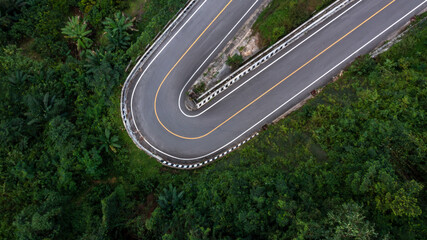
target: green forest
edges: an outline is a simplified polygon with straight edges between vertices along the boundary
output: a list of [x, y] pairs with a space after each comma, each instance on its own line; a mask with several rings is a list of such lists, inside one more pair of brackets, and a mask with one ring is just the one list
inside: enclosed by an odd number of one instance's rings
[[[226, 157], [206, 167], [191, 171], [182, 171], [166, 168], [137, 148], [127, 134], [120, 116], [120, 91], [128, 73], [127, 68], [186, 2], [186, 0], [136, 0], [132, 1], [110, 0], [0, 0], [0, 239], [82, 239], [361, 239], [424, 239], [427, 234], [427, 196], [425, 188], [427, 181], [427, 21], [421, 21], [427, 14], [417, 18], [417, 23], [403, 40], [375, 59], [365, 56], [359, 58], [338, 78], [296, 112], [261, 131], [259, 136]], [[298, 16], [289, 28], [265, 38], [265, 43], [269, 44], [308, 18], [311, 14], [277, 14], [268, 7], [261, 16], [266, 21], [279, 22], [278, 17]], [[293, 0], [279, 2], [282, 8], [296, 6]], [[316, 8], [310, 3], [310, 11], [322, 7], [328, 1], [319, 1]]]

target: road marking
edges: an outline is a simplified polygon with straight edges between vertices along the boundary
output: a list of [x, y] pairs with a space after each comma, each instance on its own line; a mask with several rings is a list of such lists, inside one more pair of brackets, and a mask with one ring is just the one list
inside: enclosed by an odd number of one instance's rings
[[205, 4], [207, 1], [208, 0], [204, 0], [204, 1], [197, 9], [179, 29], [171, 38], [159, 52], [154, 58], [148, 65], [146, 69], [143, 72], [138, 79], [138, 80], [133, 89], [131, 97], [130, 106], [131, 117], [134, 125], [138, 133], [139, 132], [140, 132], [136, 123], [135, 118], [133, 112], [133, 101], [135, 93], [136, 90], [142, 78], [153, 63], [155, 59], [157, 59], [159, 56], [165, 49], [170, 43], [181, 31], [199, 11]]
[[[170, 74], [181, 61], [192, 48], [199, 40], [210, 27], [225, 10], [226, 10], [233, 0], [230, 0], [224, 8], [218, 14], [205, 29], [190, 46], [170, 70], [164, 78], [161, 83], [157, 90], [154, 101], [154, 109], [155, 115], [158, 121], [162, 126], [163, 128], [173, 135], [184, 139], [193, 139], [191, 138], [187, 138], [179, 135], [169, 130], [161, 121], [158, 116], [157, 111], [157, 98], [160, 90], [165, 81], [168, 77]], [[196, 139], [198, 138], [193, 138]]]
[[[180, 96], [178, 100], [178, 105], [181, 112], [184, 116], [191, 118], [199, 117], [200, 116], [219, 103], [246, 84], [263, 72], [279, 61], [290, 53], [292, 52], [301, 45], [310, 39], [325, 28], [334, 22], [339, 18], [345, 14], [360, 3], [363, 1], [359, 0], [359, 1], [347, 9], [332, 20], [313, 33], [313, 34], [306, 38], [288, 51], [266, 66], [266, 67], [259, 71], [247, 80], [241, 84], [236, 87], [224, 96], [206, 108], [206, 109], [199, 113], [195, 115], [189, 115], [184, 112], [181, 107], [180, 101], [183, 90], [184, 92], [185, 86], [182, 90]], [[193, 78], [196, 73], [194, 73], [190, 80]], [[187, 82], [186, 86], [189, 83]]]
[[178, 98], [178, 105], [179, 109], [184, 116], [189, 117], [196, 117], [200, 115], [201, 114], [193, 116], [189, 115], [188, 115], [183, 111], [180, 103], [180, 98], [181, 100], [184, 91], [188, 84], [189, 84], [196, 74], [209, 59], [217, 50], [220, 46], [226, 39], [235, 29], [246, 16], [258, 2], [260, 0], [256, 0], [254, 3], [247, 11], [242, 17], [233, 27], [228, 33], [217, 46], [210, 54], [205, 60], [193, 74], [186, 83], [181, 90], [180, 94]]
[[167, 153], [158, 149], [152, 145], [149, 141], [144, 138], [144, 141], [149, 145], [155, 150], [160, 153], [171, 158], [184, 161], [190, 161], [202, 159], [209, 156], [213, 155], [221, 149], [225, 148], [240, 138], [245, 134], [271, 116], [287, 104], [316, 83], [324, 77], [333, 71], [351, 58], [364, 48], [366, 47], [382, 35], [388, 31], [401, 21], [418, 9], [427, 2], [427, 0], [420, 4], [387, 28], [369, 41], [346, 58], [332, 68], [309, 85], [303, 89], [287, 101], [278, 107], [269, 114], [246, 130], [238, 136], [227, 143], [221, 147], [209, 153], [202, 156], [191, 158], [181, 158]]
[[196, 137], [188, 137], [182, 136], [173, 132], [166, 127], [161, 121], [157, 113], [157, 100], [158, 94], [163, 84], [170, 74], [185, 56], [192, 48], [202, 36], [230, 4], [234, 0], [230, 0], [229, 2], [214, 19], [192, 44], [168, 73], [162, 81], [156, 93], [154, 101], [154, 109], [157, 120], [166, 131], [175, 136], [182, 139], [191, 140], [195, 140], [203, 138], [209, 135], [216, 130], [232, 119], [237, 115], [256, 102], [264, 96], [270, 92], [278, 86], [285, 81], [322, 55], [331, 48], [340, 42], [352, 33], [365, 24], [392, 4], [397, 0], [392, 0], [385, 6], [372, 15], [350, 31], [343, 36], [328, 47], [304, 64], [297, 69], [289, 75], [277, 83], [272, 87], [241, 109], [217, 126], [208, 132], [203, 135]]

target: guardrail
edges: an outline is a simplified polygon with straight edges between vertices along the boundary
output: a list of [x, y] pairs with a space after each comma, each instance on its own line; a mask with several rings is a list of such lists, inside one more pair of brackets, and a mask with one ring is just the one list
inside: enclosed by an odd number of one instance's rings
[[343, 9], [356, 0], [337, 0], [326, 8], [318, 13], [303, 24], [284, 37], [276, 43], [264, 51], [257, 54], [251, 60], [234, 72], [211, 88], [194, 101], [196, 108], [199, 109], [219, 94], [227, 89], [241, 78], [260, 66], [270, 58], [276, 55], [285, 48], [305, 35], [309, 31], [316, 27], [337, 12]]
[[235, 150], [241, 147], [241, 146], [249, 141], [255, 137], [259, 135], [259, 133], [255, 133], [241, 142], [236, 145], [217, 155], [216, 156], [202, 162], [194, 164], [174, 164], [164, 160], [160, 160], [161, 163], [166, 166], [173, 168], [190, 170], [191, 169], [196, 169], [208, 164], [218, 159], [219, 158], [223, 157]]

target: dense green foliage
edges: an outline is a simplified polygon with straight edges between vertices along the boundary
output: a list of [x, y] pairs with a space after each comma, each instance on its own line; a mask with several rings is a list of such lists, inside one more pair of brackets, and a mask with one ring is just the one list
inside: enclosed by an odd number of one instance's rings
[[[128, 220], [131, 208], [125, 194], [125, 187], [121, 187], [119, 176], [127, 176], [128, 151], [124, 149], [123, 136], [117, 123], [120, 118], [118, 106], [120, 87], [126, 76], [125, 69], [131, 58], [124, 52], [140, 34], [134, 30], [144, 31], [144, 27], [137, 25], [147, 22], [147, 18], [171, 18], [182, 5], [182, 1], [164, 1], [161, 12], [154, 11], [155, 4], [147, 3], [145, 10], [151, 14], [133, 20], [119, 12], [126, 9], [128, 2], [115, 0], [87, 1], [70, 0], [64, 1], [42, 0], [34, 1], [2, 0], [0, 6], [0, 87], [2, 91], [0, 100], [0, 239], [128, 239], [123, 223]], [[163, 25], [156, 25], [154, 32], [161, 29]], [[140, 55], [144, 49], [139, 49]]]
[[141, 55], [141, 49], [144, 49], [150, 44], [157, 34], [167, 22], [171, 20], [171, 14], [170, 16], [171, 9], [176, 9], [185, 4], [188, 0], [156, 0], [154, 1], [148, 1], [147, 5], [144, 10], [144, 13], [140, 22], [138, 25], [138, 28], [141, 32], [133, 45], [127, 50], [127, 54], [134, 59], [140, 55]]
[[66, 27], [62, 28], [62, 33], [67, 36], [65, 37], [71, 39], [76, 42], [76, 45], [79, 52], [83, 49], [87, 49], [90, 48], [93, 42], [88, 36], [92, 31], [91, 30], [87, 30], [87, 25], [85, 21], [80, 21], [80, 17], [78, 16], [73, 16], [67, 24]]
[[[70, 0], [64, 1], [42, 0], [35, 1], [3, 0], [0, 6], [0, 87], [3, 91], [0, 95], [0, 239], [326, 239], [421, 239], [427, 234], [426, 203], [426, 148], [427, 70], [426, 60], [427, 22], [420, 26], [406, 39], [376, 59], [362, 58], [352, 65], [341, 79], [329, 86], [300, 110], [269, 128], [247, 145], [211, 166], [190, 172], [175, 171], [165, 168], [136, 148], [122, 125], [119, 109], [120, 89], [126, 76], [125, 69], [131, 59], [138, 55], [185, 1], [181, 0], [146, 1], [142, 12], [134, 18], [120, 14], [128, 7], [128, 1], [106, 0]], [[92, 44], [78, 46], [79, 37], [89, 38]], [[63, 29], [78, 23], [80, 35], [70, 32], [76, 28]]]
[[127, 17], [120, 13], [116, 13], [113, 19], [107, 17], [105, 22], [104, 20], [103, 24], [105, 25], [106, 31], [110, 44], [110, 48], [115, 49], [127, 49], [125, 48], [129, 45], [130, 37], [129, 30], [132, 29], [132, 21]]
[[274, 44], [279, 38], [287, 34], [307, 20], [312, 16], [314, 11], [322, 8], [335, 1], [333, 0], [273, 0], [265, 10], [261, 14], [255, 23], [253, 28], [260, 34], [261, 40], [261, 44], [263, 47]]

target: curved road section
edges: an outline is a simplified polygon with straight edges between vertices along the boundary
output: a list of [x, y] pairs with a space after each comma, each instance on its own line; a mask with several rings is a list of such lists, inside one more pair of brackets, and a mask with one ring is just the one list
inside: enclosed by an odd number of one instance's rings
[[164, 165], [179, 168], [196, 168], [213, 161], [238, 147], [250, 138], [264, 125], [269, 123], [309, 95], [311, 91], [324, 85], [336, 74], [358, 56], [365, 54], [374, 48], [389, 35], [401, 27], [411, 18], [427, 6], [427, 0], [357, 0], [346, 8], [329, 18], [320, 26], [311, 30], [302, 38], [252, 72], [246, 75], [237, 83], [219, 95], [197, 111], [188, 111], [184, 106], [184, 97], [180, 98], [181, 89], [185, 91], [213, 58], [220, 51], [249, 16], [260, 4], [262, 0], [200, 0], [142, 66], [136, 66], [140, 69], [127, 84], [125, 107], [129, 110], [126, 116], [132, 129], [127, 129], [130, 135], [136, 135], [137, 145], [158, 158]]

